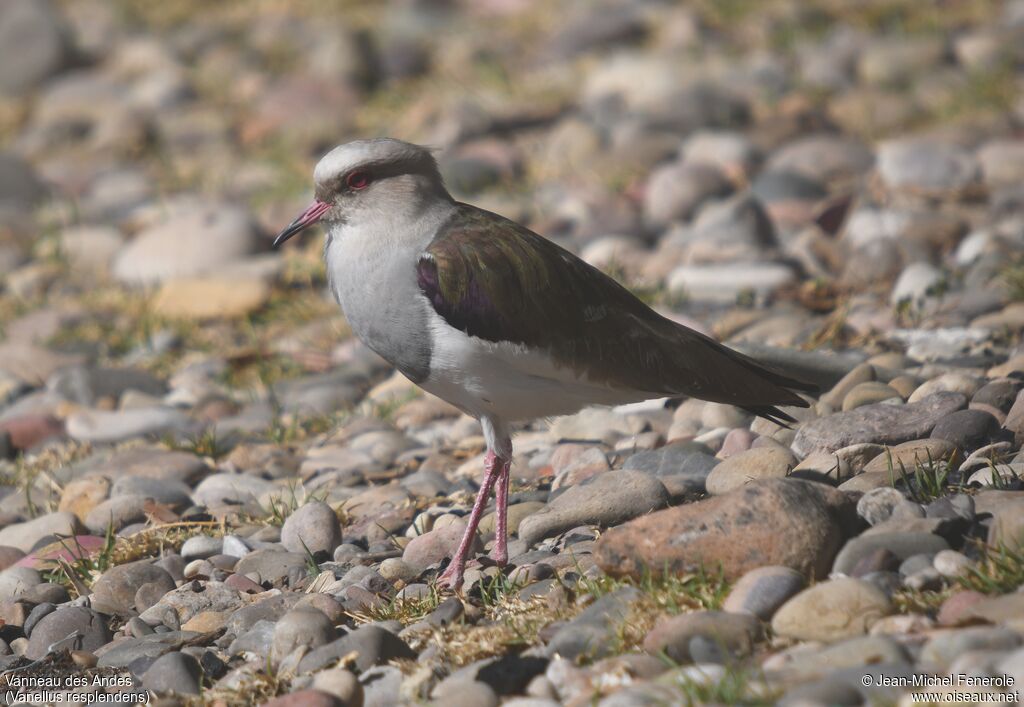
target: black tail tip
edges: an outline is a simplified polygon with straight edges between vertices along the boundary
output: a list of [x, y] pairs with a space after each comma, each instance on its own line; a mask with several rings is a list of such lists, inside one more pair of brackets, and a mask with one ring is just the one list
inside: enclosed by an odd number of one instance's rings
[[[757, 406], [743, 407], [744, 410], [767, 420], [787, 429], [791, 429], [793, 424], [797, 424], [798, 420], [779, 408], [774, 406], [764, 405], [766, 406]], [[799, 407], [806, 407], [809, 405], [805, 402]]]

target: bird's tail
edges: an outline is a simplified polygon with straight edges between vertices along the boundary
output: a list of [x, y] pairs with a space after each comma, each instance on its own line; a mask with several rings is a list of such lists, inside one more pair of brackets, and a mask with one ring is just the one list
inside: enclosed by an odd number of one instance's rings
[[787, 376], [774, 369], [728, 347], [720, 345], [724, 353], [746, 373], [753, 374], [752, 378], [758, 382], [757, 388], [761, 389], [760, 397], [764, 396], [764, 388], [771, 389], [770, 400], [749, 404], [737, 403], [738, 407], [788, 429], [791, 424], [799, 422], [793, 416], [780, 409], [777, 405], [805, 408], [809, 407], [809, 402], [798, 394], [816, 395], [819, 391], [818, 385]]

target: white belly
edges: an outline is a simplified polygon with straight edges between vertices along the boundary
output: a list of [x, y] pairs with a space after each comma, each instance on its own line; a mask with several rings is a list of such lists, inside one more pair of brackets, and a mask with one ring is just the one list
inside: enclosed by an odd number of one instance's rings
[[524, 346], [506, 343], [495, 343], [469, 336], [447, 324], [440, 316], [432, 315], [429, 326], [433, 343], [429, 376], [419, 384], [429, 392], [448, 401], [473, 416], [488, 416], [509, 422], [573, 413], [589, 405], [612, 405], [643, 400], [655, 396], [641, 392], [615, 389], [589, 382], [566, 367], [559, 367], [545, 354], [528, 350]]

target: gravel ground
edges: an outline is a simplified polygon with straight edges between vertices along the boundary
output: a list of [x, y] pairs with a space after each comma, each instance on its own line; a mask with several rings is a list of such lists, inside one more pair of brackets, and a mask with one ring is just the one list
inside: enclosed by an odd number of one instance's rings
[[[482, 0], [166, 2], [4, 0], [0, 7], [0, 676], [3, 691], [153, 692], [163, 704], [379, 706], [406, 704], [627, 707], [660, 704], [911, 705], [914, 680], [935, 692], [1019, 700], [1024, 666], [1024, 1], [727, 2]], [[458, 541], [481, 475], [484, 441], [478, 423], [416, 388], [353, 338], [326, 288], [318, 238], [272, 253], [269, 240], [310, 197], [312, 164], [337, 141], [384, 134], [434, 146], [448, 185], [458, 197], [521, 221], [617, 277], [660, 311], [822, 388], [791, 430], [717, 403], [659, 401], [538, 422], [515, 431], [508, 568], [471, 561], [462, 594], [442, 593], [434, 583]], [[493, 542], [493, 513], [481, 523], [478, 551]]]

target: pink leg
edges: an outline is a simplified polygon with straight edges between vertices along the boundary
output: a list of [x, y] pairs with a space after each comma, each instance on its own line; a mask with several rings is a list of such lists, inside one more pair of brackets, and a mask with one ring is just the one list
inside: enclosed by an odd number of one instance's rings
[[484, 461], [485, 471], [484, 478], [475, 500], [473, 508], [469, 517], [467, 527], [459, 546], [448, 567], [438, 579], [438, 583], [454, 589], [459, 587], [462, 583], [464, 569], [472, 542], [492, 488], [500, 475], [500, 469], [502, 464], [493, 451], [488, 450]]
[[508, 562], [507, 539], [507, 519], [508, 493], [510, 478], [510, 461], [499, 460], [500, 469], [496, 483], [496, 530], [494, 544], [490, 556], [497, 564], [503, 566]]

